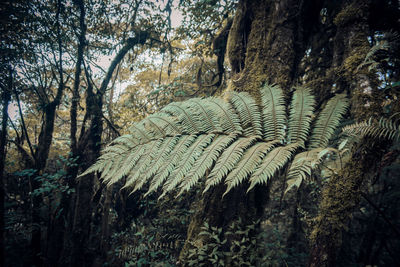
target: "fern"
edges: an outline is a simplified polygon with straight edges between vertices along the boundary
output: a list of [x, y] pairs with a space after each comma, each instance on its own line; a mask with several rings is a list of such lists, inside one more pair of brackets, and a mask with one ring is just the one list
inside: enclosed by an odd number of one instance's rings
[[394, 120], [384, 118], [380, 118], [379, 121], [376, 121], [371, 118], [367, 121], [364, 121], [347, 126], [342, 129], [343, 133], [351, 136], [355, 136], [360, 137], [369, 136], [375, 138], [380, 138], [387, 139], [395, 141], [400, 141], [400, 124], [397, 124]]
[[84, 172], [81, 176], [94, 172], [101, 173], [101, 178], [108, 186], [126, 177], [124, 188], [134, 192], [148, 187], [145, 197], [162, 187], [161, 197], [170, 192], [176, 190], [178, 195], [190, 190], [202, 180], [205, 185], [203, 192], [220, 183], [224, 183], [227, 188], [224, 195], [237, 186], [249, 180], [248, 192], [258, 184], [267, 184], [272, 177], [289, 163], [296, 152], [300, 152], [295, 158], [289, 169], [289, 179], [304, 179], [314, 168], [323, 159], [323, 155], [312, 151], [323, 151], [323, 148], [310, 149], [316, 146], [326, 147], [347, 106], [347, 100], [341, 94], [329, 101], [317, 120], [309, 143], [308, 152], [301, 152], [307, 142], [310, 131], [315, 101], [309, 89], [297, 88], [294, 93], [290, 107], [290, 115], [288, 121], [282, 90], [277, 86], [265, 85], [260, 92], [260, 104], [247, 93], [230, 92], [226, 100], [216, 98], [192, 99], [184, 102], [172, 103], [165, 107], [159, 112], [149, 116], [129, 129], [130, 133], [116, 139], [104, 150], [96, 163]]
[[255, 100], [248, 93], [244, 92], [239, 93], [231, 92], [230, 101], [229, 101], [237, 112], [239, 116], [242, 126], [244, 130], [244, 135], [262, 136], [261, 115], [259, 108]]
[[299, 147], [299, 143], [289, 144], [289, 145], [276, 148], [269, 153], [266, 157], [263, 162], [252, 176], [250, 179], [251, 184], [248, 189], [249, 192], [255, 185], [260, 184], [267, 184], [270, 179], [274, 176], [276, 172], [286, 164], [292, 155], [293, 152]]
[[275, 140], [267, 143], [259, 143], [253, 146], [248, 150], [246, 152], [238, 163], [236, 167], [230, 172], [225, 181], [226, 186], [227, 184], [227, 189], [224, 195], [228, 193], [233, 187], [237, 186], [244, 181], [245, 177], [246, 178], [255, 171], [257, 167], [262, 161], [264, 157], [273, 147], [280, 142]]
[[286, 109], [283, 94], [281, 90], [277, 89], [277, 86], [269, 86], [267, 84], [261, 92], [262, 101], [265, 105], [263, 110], [264, 132], [264, 139], [269, 140], [280, 140], [284, 139], [286, 120]]
[[293, 95], [292, 100], [290, 111], [289, 122], [289, 126], [288, 133], [289, 143], [304, 142], [306, 141], [308, 136], [313, 114], [315, 102], [314, 97], [311, 93], [309, 89], [301, 87], [295, 91]]
[[348, 100], [344, 94], [339, 94], [341, 95], [337, 95], [330, 100], [320, 114], [313, 129], [313, 132], [310, 141], [309, 147], [312, 148], [323, 147], [327, 146], [329, 141], [333, 135], [338, 126], [343, 115], [346, 111], [348, 107]]

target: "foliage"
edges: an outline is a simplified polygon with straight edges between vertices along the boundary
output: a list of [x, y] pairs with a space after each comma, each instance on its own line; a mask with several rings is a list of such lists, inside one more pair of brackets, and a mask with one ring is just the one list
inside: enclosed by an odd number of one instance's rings
[[[247, 93], [229, 93], [226, 101], [217, 98], [193, 99], [184, 102], [172, 103], [160, 111], [133, 125], [130, 129], [131, 133], [115, 139], [112, 144], [103, 150], [103, 154], [96, 163], [83, 173], [81, 177], [92, 172], [101, 172], [101, 177], [108, 186], [127, 176], [124, 188], [133, 188], [132, 192], [138, 191], [150, 181], [150, 187], [146, 195], [163, 186], [163, 195], [178, 188], [178, 195], [189, 190], [209, 172], [204, 191], [219, 183], [225, 178], [226, 194], [233, 188], [247, 180], [251, 182], [248, 191], [258, 184], [265, 184], [282, 168], [287, 164], [296, 151], [321, 145], [325, 148], [332, 136], [347, 106], [347, 101], [344, 95], [338, 95], [331, 99], [321, 113], [311, 136], [310, 143], [306, 145], [311, 126], [314, 101], [309, 89], [297, 88], [293, 95], [288, 125], [286, 123], [286, 116], [281, 89], [277, 86], [266, 85], [261, 90], [261, 106]], [[290, 167], [291, 178], [302, 180], [312, 166], [304, 168], [295, 164]], [[296, 160], [305, 156], [299, 153]]]
[[366, 136], [369, 136], [373, 138], [379, 138], [392, 140], [396, 141], [400, 141], [400, 125], [391, 119], [387, 119], [382, 117], [377, 121], [371, 118], [367, 121], [364, 121], [349, 125], [343, 128], [343, 133], [352, 136], [359, 138]]
[[291, 264], [299, 264], [298, 260], [304, 258], [304, 255], [295, 255], [295, 253], [288, 254], [289, 250], [283, 246], [282, 241], [281, 233], [275, 228], [268, 232], [258, 230], [259, 222], [255, 222], [247, 224], [243, 223], [240, 218], [232, 222], [228, 227], [227, 231], [217, 227], [212, 226], [205, 222], [201, 229], [200, 235], [204, 237], [206, 242], [203, 244], [199, 244], [192, 242], [188, 257], [188, 266], [277, 266]]
[[137, 207], [144, 212], [130, 223], [129, 227], [113, 233], [110, 240], [111, 244], [107, 264], [114, 266], [124, 263], [127, 266], [175, 266], [179, 252], [183, 245], [186, 234], [186, 230], [191, 212], [186, 205], [171, 205], [171, 202], [157, 202], [150, 197], [145, 199], [140, 200]]

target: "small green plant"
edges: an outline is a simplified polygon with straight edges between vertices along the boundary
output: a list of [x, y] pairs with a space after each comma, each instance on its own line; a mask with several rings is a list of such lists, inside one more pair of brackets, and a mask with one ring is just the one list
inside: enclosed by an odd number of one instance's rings
[[221, 228], [214, 227], [205, 222], [201, 229], [200, 235], [204, 236], [208, 243], [202, 244], [192, 244], [193, 248], [189, 250], [188, 262], [188, 266], [224, 266], [225, 262], [225, 256], [226, 254], [223, 250], [223, 245], [228, 241], [221, 236], [222, 232]]
[[[271, 231], [267, 233], [258, 229], [259, 222], [249, 224], [245, 224], [239, 219], [230, 224], [227, 231], [224, 232], [222, 228], [217, 228], [206, 223], [202, 226], [200, 234], [204, 237], [204, 244], [200, 244], [192, 243], [192, 247], [188, 253], [188, 266], [224, 266], [228, 265], [233, 266], [285, 266], [294, 259], [300, 258], [293, 250], [293, 255], [290, 255], [287, 248], [283, 244], [283, 239], [280, 232], [275, 228]], [[304, 260], [306, 255], [300, 255]]]

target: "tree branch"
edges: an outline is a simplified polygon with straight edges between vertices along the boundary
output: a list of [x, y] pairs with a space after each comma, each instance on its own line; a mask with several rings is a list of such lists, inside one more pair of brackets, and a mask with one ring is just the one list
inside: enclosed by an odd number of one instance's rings
[[34, 161], [36, 162], [36, 159], [34, 151], [27, 132], [26, 126], [23, 115], [21, 106], [19, 97], [18, 92], [15, 91], [15, 94], [19, 111], [20, 119], [21, 117], [22, 128], [22, 132], [24, 133], [27, 140], [28, 145], [31, 153], [31, 155]]

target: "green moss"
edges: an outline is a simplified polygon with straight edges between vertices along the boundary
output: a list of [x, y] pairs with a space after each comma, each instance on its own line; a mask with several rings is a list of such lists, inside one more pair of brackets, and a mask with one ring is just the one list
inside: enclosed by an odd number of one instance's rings
[[357, 48], [353, 49], [351, 55], [350, 55], [345, 59], [343, 63], [343, 67], [347, 76], [351, 76], [359, 72], [358, 67], [364, 60], [366, 55], [369, 51], [369, 47], [367, 46], [358, 46]]
[[337, 245], [341, 244], [341, 231], [346, 228], [347, 222], [351, 215], [353, 209], [358, 202], [360, 197], [360, 185], [364, 177], [358, 162], [352, 161], [339, 173], [333, 176], [322, 192], [322, 200], [320, 206], [320, 212], [315, 221], [316, 226], [311, 233], [310, 238], [313, 244], [318, 239], [326, 239], [326, 237]]
[[360, 7], [359, 6], [355, 6], [352, 4], [345, 7], [345, 8], [340, 11], [334, 19], [334, 24], [339, 27], [342, 27], [348, 24], [361, 17], [362, 17], [362, 12]]
[[375, 173], [377, 164], [380, 162], [376, 160], [381, 158], [388, 144], [385, 142], [380, 143], [373, 139], [365, 139], [363, 143], [356, 148], [350, 161], [337, 174], [333, 175], [325, 186], [322, 192], [322, 199], [319, 208], [319, 213], [314, 222], [314, 227], [309, 237], [313, 246], [319, 246], [328, 245], [332, 247], [336, 247], [340, 246], [341, 242], [342, 231], [347, 229], [347, 224], [359, 202], [361, 197], [362, 184]]

